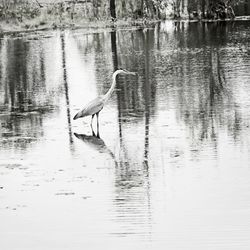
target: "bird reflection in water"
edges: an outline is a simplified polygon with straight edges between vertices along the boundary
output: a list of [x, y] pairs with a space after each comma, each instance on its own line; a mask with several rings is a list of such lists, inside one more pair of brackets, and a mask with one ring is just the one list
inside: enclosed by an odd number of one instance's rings
[[88, 146], [96, 150], [101, 153], [105, 153], [111, 156], [115, 163], [115, 165], [117, 165], [117, 161], [116, 161], [114, 153], [107, 147], [104, 141], [100, 137], [99, 131], [98, 130], [96, 134], [92, 128], [92, 135], [90, 135], [74, 133], [75, 137], [82, 141]]

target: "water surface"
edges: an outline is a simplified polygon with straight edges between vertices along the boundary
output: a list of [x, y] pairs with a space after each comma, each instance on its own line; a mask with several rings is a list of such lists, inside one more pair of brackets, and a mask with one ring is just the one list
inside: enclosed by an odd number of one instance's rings
[[[166, 22], [156, 26], [142, 29], [54, 31], [30, 33], [2, 37], [0, 41], [0, 147], [0, 249], [72, 249], [250, 249], [250, 90], [250, 21], [233, 22], [206, 23]], [[94, 132], [89, 125], [90, 117], [73, 121], [74, 114], [90, 100], [100, 94], [104, 94], [110, 88], [112, 72], [119, 67], [138, 72], [138, 76], [119, 76], [116, 89], [111, 98], [100, 114], [99, 138], [94, 124]]]

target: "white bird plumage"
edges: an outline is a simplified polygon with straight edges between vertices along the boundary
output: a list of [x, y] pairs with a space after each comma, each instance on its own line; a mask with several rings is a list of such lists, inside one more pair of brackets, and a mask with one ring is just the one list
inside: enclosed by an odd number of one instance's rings
[[105, 104], [111, 96], [115, 88], [116, 84], [116, 76], [119, 74], [125, 74], [136, 75], [136, 73], [135, 72], [131, 72], [124, 69], [119, 69], [115, 71], [112, 76], [112, 84], [110, 88], [106, 94], [104, 95], [102, 95], [89, 102], [84, 108], [75, 115], [73, 119], [75, 120], [79, 118], [81, 118], [92, 115], [91, 124], [92, 127], [92, 122], [95, 114], [97, 117], [97, 125], [98, 123], [98, 117], [99, 113], [103, 108]]

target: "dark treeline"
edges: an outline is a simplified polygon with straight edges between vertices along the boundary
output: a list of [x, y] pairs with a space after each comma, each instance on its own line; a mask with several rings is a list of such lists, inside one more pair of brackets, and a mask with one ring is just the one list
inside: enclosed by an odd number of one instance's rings
[[[180, 18], [199, 19], [204, 18], [213, 19], [217, 19], [234, 18], [234, 8], [243, 0], [157, 0], [144, 0], [136, 1], [132, 0], [128, 1], [120, 0], [116, 1], [117, 9], [117, 14], [119, 17], [130, 16], [134, 18], [144, 18], [142, 17], [162, 19], [170, 17], [175, 18]], [[114, 0], [110, 1], [114, 3]]]

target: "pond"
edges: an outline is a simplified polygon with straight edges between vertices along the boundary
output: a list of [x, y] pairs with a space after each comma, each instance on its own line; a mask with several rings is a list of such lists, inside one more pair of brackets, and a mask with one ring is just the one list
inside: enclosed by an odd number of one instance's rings
[[[123, 29], [46, 31], [2, 36], [0, 42], [0, 125], [0, 243], [1, 249], [42, 249], [182, 249], [250, 249], [250, 47], [250, 21], [195, 23], [166, 21], [148, 28]], [[138, 72], [137, 76], [128, 75], [118, 76], [116, 90], [99, 115], [99, 138], [97, 134], [96, 119], [93, 123], [93, 132], [90, 126], [91, 116], [73, 121], [73, 116], [90, 100], [109, 91], [113, 71], [119, 67]]]

